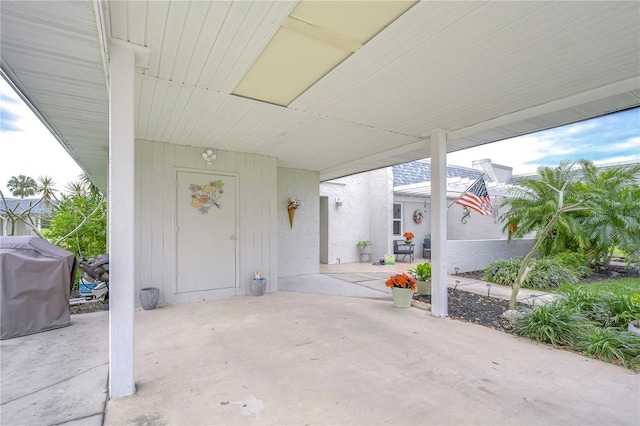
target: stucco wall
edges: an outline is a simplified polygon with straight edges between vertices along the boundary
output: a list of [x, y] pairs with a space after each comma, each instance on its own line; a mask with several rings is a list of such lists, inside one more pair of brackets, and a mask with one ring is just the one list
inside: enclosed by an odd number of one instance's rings
[[490, 263], [497, 260], [524, 256], [530, 251], [534, 244], [534, 239], [522, 239], [509, 242], [506, 240], [485, 240], [457, 241], [449, 240], [447, 243], [447, 256], [448, 260], [447, 265], [448, 273], [453, 274], [456, 267], [460, 268], [458, 272], [464, 272], [484, 269]]
[[[277, 291], [278, 223], [281, 206], [276, 204], [277, 188], [277, 159], [272, 157], [223, 151], [216, 151], [217, 159], [209, 166], [200, 157], [204, 149], [142, 140], [136, 140], [135, 174], [136, 214], [135, 221], [136, 295], [141, 287], [153, 286], [161, 289], [161, 303], [169, 304], [189, 300], [197, 300], [230, 295], [221, 291], [174, 293], [176, 275], [175, 266], [175, 227], [176, 207], [173, 200], [176, 189], [176, 168], [207, 172], [224, 172], [237, 174], [238, 218], [238, 286], [234, 294], [246, 294], [255, 269], [260, 269], [268, 284], [267, 291]], [[194, 258], [192, 262], [201, 262], [203, 258]], [[212, 275], [206, 279], [215, 279], [215, 270]]]
[[[414, 233], [414, 256], [421, 259], [423, 252], [423, 244], [424, 238], [430, 235], [430, 223], [429, 204], [425, 209], [423, 201], [415, 197], [395, 197], [394, 202], [402, 204], [402, 233], [409, 232]], [[423, 212], [423, 219], [419, 225], [414, 220], [414, 214], [417, 209]], [[403, 236], [392, 235], [391, 240], [404, 240]], [[389, 221], [392, 222], [392, 215], [389, 215]], [[390, 253], [393, 252], [392, 247]]]
[[[319, 187], [319, 173], [304, 170], [284, 168], [277, 168], [277, 205], [278, 227], [278, 276], [282, 277], [296, 275], [318, 273], [319, 269], [320, 246], [319, 235], [320, 222]], [[298, 197], [304, 204], [296, 210], [293, 228], [290, 227], [287, 205], [289, 197]]]
[[[502, 233], [502, 225], [492, 216], [484, 216], [475, 211], [471, 210], [471, 214], [465, 218], [466, 222], [464, 225], [461, 220], [464, 214], [464, 206], [453, 204], [448, 210], [447, 221], [448, 219], [448, 240], [472, 240], [495, 239], [507, 239], [507, 235]], [[451, 199], [447, 201], [449, 205], [456, 200]], [[497, 210], [497, 204], [503, 201], [499, 201], [493, 208]]]
[[[327, 264], [359, 262], [361, 260], [357, 246], [358, 241], [370, 240], [374, 243], [371, 249], [371, 261], [383, 257], [388, 251], [388, 239], [390, 228], [388, 219], [392, 211], [392, 179], [389, 168], [363, 173], [320, 184], [320, 195], [328, 198], [328, 233]], [[341, 198], [343, 205], [336, 205], [336, 198]]]
[[[447, 240], [507, 240], [507, 235], [502, 233], [502, 225], [492, 216], [484, 216], [474, 211], [465, 219], [467, 223], [462, 223], [464, 207], [454, 203], [447, 211]], [[415, 235], [415, 258], [422, 257], [422, 249], [424, 238], [430, 235], [430, 223], [431, 219], [430, 210], [430, 199], [404, 196], [394, 196], [394, 202], [403, 204], [403, 232], [410, 231]], [[416, 210], [423, 210], [423, 219], [420, 224], [416, 224], [413, 218]], [[455, 199], [448, 199], [447, 205], [453, 203]], [[404, 239], [400, 236], [392, 236], [392, 239]], [[388, 221], [392, 221], [390, 213]], [[427, 204], [425, 209], [425, 199]]]

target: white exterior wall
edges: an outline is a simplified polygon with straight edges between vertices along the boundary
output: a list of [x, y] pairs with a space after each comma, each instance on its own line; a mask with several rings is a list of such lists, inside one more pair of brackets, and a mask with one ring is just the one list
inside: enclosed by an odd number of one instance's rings
[[[382, 257], [389, 252], [389, 236], [391, 231], [388, 219], [392, 215], [393, 183], [389, 168], [363, 173], [320, 184], [320, 195], [328, 198], [328, 253], [327, 264], [361, 262], [357, 245], [359, 241], [372, 240], [371, 257], [372, 261]], [[342, 206], [336, 206], [336, 198], [340, 198], [343, 202]]]
[[[484, 216], [474, 211], [466, 218], [466, 225], [461, 222], [463, 216], [464, 206], [453, 204], [447, 211], [447, 237], [448, 241], [457, 240], [507, 240], [507, 235], [502, 233], [502, 225], [492, 216]], [[403, 207], [403, 233], [409, 231], [415, 235], [415, 258], [421, 258], [423, 253], [422, 246], [424, 239], [431, 234], [430, 225], [430, 198], [425, 199], [428, 206], [424, 207], [425, 200], [417, 197], [401, 196], [394, 196], [394, 203], [400, 203]], [[417, 225], [413, 219], [414, 213], [418, 209], [423, 211], [423, 221]], [[404, 238], [401, 236], [392, 236], [391, 240]], [[448, 204], [453, 203], [455, 199], [449, 199]], [[393, 222], [391, 213], [388, 221]]]
[[[425, 209], [424, 205], [424, 201], [415, 197], [408, 197], [396, 196], [394, 202], [402, 204], [402, 233], [409, 232], [414, 233], [414, 255], [416, 259], [422, 258], [423, 250], [423, 243], [425, 238], [431, 234], [430, 227], [430, 218], [429, 203]], [[423, 213], [423, 218], [420, 224], [415, 223], [413, 218], [415, 210], [421, 210]], [[403, 236], [392, 235], [391, 241], [396, 240], [404, 240]], [[391, 214], [388, 219], [392, 226], [393, 219]], [[393, 253], [393, 246], [391, 246], [390, 253]]]
[[[315, 273], [319, 273], [320, 242], [319, 237], [320, 228], [319, 173], [304, 170], [284, 168], [277, 168], [277, 201], [278, 255], [278, 276], [282, 277]], [[298, 197], [304, 204], [296, 210], [294, 223], [291, 229], [287, 208], [290, 197]]]
[[[466, 219], [466, 225], [461, 222], [464, 212], [464, 206], [457, 204], [453, 204], [448, 210], [447, 218], [448, 222], [448, 240], [490, 240], [494, 239], [501, 240], [505, 240], [508, 238], [507, 234], [502, 232], [503, 225], [493, 216], [484, 216], [475, 211], [471, 210], [471, 214]], [[503, 201], [501, 200], [494, 204], [494, 211], [498, 211], [497, 205]], [[447, 203], [452, 204], [456, 199], [449, 199]]]
[[530, 251], [534, 244], [535, 239], [520, 239], [509, 242], [506, 240], [493, 240], [455, 241], [449, 240], [447, 243], [447, 269], [450, 275], [454, 273], [456, 267], [459, 268], [459, 272], [466, 272], [484, 269], [490, 263], [498, 260], [524, 256]]
[[[276, 158], [264, 156], [222, 151], [216, 151], [217, 158], [209, 167], [200, 156], [204, 149], [142, 140], [136, 140], [135, 191], [136, 202], [135, 231], [135, 257], [137, 266], [135, 284], [136, 304], [140, 303], [137, 296], [141, 287], [155, 286], [161, 289], [161, 304], [176, 303], [173, 291], [175, 279], [175, 261], [173, 249], [175, 245], [175, 231], [173, 227], [176, 211], [173, 201], [175, 190], [176, 168], [187, 168], [195, 171], [237, 173], [238, 179], [239, 257], [239, 286], [237, 294], [248, 294], [247, 288], [255, 270], [260, 269], [263, 277], [267, 278], [267, 291], [276, 291], [278, 272], [278, 221], [281, 207], [276, 205], [277, 187], [277, 171]], [[202, 259], [192, 259], [196, 263]]]

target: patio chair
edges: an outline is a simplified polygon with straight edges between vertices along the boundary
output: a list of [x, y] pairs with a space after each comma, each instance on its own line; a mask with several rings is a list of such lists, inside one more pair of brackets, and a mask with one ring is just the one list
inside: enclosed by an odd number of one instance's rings
[[411, 263], [414, 258], [414, 244], [404, 244], [403, 240], [393, 240], [394, 249], [394, 253], [396, 261], [398, 260], [398, 256], [402, 256], [403, 261], [408, 255]]
[[423, 258], [426, 259], [431, 259], [431, 240], [430, 238], [426, 238], [424, 239], [423, 248]]

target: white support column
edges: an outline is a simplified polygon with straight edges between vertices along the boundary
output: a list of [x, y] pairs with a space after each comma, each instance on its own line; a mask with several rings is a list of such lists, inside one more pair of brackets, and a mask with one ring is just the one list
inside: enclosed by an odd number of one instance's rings
[[110, 338], [109, 367], [109, 394], [111, 398], [127, 396], [135, 393], [134, 368], [134, 183], [134, 89], [135, 55], [134, 51], [121, 43], [110, 43], [110, 83], [109, 182], [108, 195], [109, 217], [108, 235], [110, 260], [110, 290], [109, 334]]
[[432, 133], [430, 138], [431, 156], [431, 211], [432, 277], [432, 316], [443, 317], [448, 316], [447, 279], [447, 255], [446, 251], [447, 241], [447, 187], [446, 164], [446, 146], [447, 136], [445, 131], [438, 130]]

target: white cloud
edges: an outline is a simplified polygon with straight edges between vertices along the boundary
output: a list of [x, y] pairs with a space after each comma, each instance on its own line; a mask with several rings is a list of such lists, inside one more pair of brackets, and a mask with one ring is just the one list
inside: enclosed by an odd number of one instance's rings
[[[571, 159], [592, 158], [596, 164], [610, 164], [618, 162], [640, 161], [640, 129], [635, 115], [623, 113], [619, 115], [614, 114], [591, 120], [505, 140], [449, 154], [447, 160], [449, 164], [470, 167], [473, 160], [488, 158], [494, 163], [512, 167], [515, 174], [535, 173], [540, 165], [555, 165], [562, 159]], [[633, 135], [625, 139], [617, 140], [627, 134]]]
[[11, 102], [15, 99], [19, 99], [4, 79], [0, 78], [0, 93], [3, 111], [7, 111], [16, 115], [18, 120], [16, 124], [24, 131], [2, 132], [2, 140], [0, 144], [0, 189], [5, 196], [12, 196], [6, 187], [6, 183], [10, 178], [21, 174], [36, 178], [46, 175], [53, 178], [56, 183], [56, 188], [60, 190], [66, 183], [77, 180], [82, 170], [68, 154], [60, 144], [26, 105], [21, 102]]

